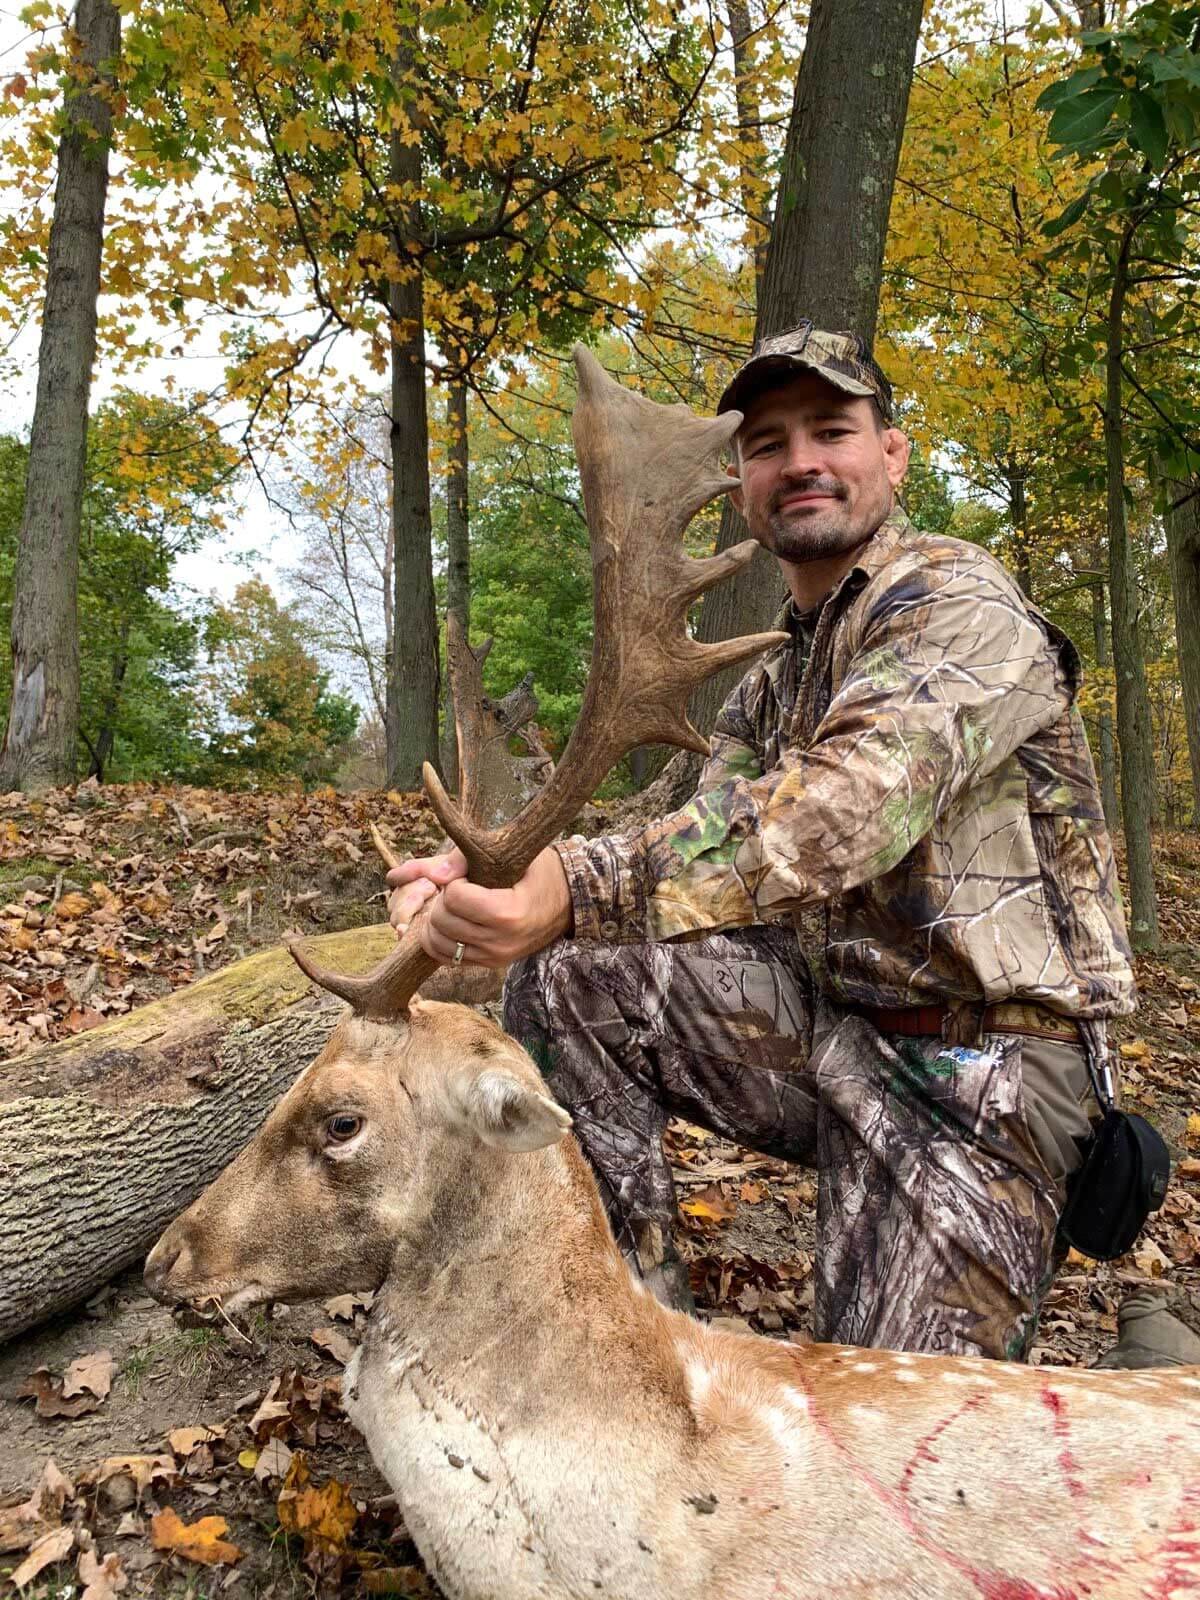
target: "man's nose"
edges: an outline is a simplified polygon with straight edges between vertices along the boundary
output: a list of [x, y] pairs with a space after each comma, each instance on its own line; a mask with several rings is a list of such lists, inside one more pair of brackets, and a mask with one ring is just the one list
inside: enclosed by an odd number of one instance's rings
[[782, 475], [790, 479], [796, 479], [820, 476], [826, 470], [818, 442], [804, 430], [796, 430], [788, 435], [785, 441], [780, 470]]

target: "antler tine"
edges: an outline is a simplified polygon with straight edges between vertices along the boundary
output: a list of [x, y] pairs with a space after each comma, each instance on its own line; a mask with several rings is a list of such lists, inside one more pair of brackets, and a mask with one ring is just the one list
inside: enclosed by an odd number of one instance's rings
[[370, 835], [375, 849], [389, 869], [395, 868], [401, 864], [401, 859], [384, 837], [375, 823], [370, 822]]
[[694, 688], [719, 667], [750, 659], [784, 637], [775, 632], [704, 646], [687, 636], [687, 612], [698, 595], [751, 560], [757, 545], [751, 540], [705, 560], [692, 559], [682, 548], [682, 533], [699, 508], [737, 484], [719, 463], [742, 418], [734, 411], [715, 419], [700, 418], [683, 405], [661, 406], [616, 384], [586, 348], [575, 347], [579, 394], [572, 425], [592, 548], [596, 640], [584, 703], [574, 733], [548, 784], [517, 817], [499, 828], [486, 831], [454, 805], [430, 766], [422, 773], [430, 802], [445, 829], [466, 854], [471, 880], [492, 887], [514, 883], [537, 852], [553, 839], [619, 759], [640, 744], [666, 742], [707, 753], [707, 744], [687, 718], [687, 702]]
[[413, 995], [438, 969], [439, 964], [426, 954], [420, 943], [415, 919], [395, 948], [368, 973], [354, 976], [326, 969], [311, 959], [299, 937], [286, 941], [291, 956], [314, 983], [348, 1002], [356, 1014], [368, 1020], [393, 1021], [404, 1014]]

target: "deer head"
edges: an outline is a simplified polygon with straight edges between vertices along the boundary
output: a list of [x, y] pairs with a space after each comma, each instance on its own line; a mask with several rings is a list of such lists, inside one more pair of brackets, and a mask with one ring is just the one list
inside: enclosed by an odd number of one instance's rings
[[[322, 1054], [282, 1100], [251, 1145], [159, 1242], [147, 1263], [147, 1284], [163, 1298], [224, 1300], [226, 1305], [320, 1294], [332, 1287], [373, 1287], [382, 1280], [396, 1239], [429, 1196], [422, 1176], [461, 1162], [467, 1135], [475, 1148], [531, 1149], [559, 1138], [569, 1119], [547, 1098], [532, 1063], [501, 1031], [468, 1010], [415, 1000], [418, 988], [436, 970], [413, 927], [373, 972], [359, 978], [323, 971], [294, 943], [292, 955], [317, 984], [349, 1001], [353, 1015], [340, 1024]], [[513, 820], [491, 829], [452, 802], [429, 766], [424, 775], [429, 798], [447, 832], [465, 853], [474, 882], [510, 886], [579, 809], [611, 767], [636, 745], [660, 741], [707, 749], [686, 715], [689, 695], [711, 672], [759, 654], [783, 636], [771, 633], [704, 646], [688, 636], [687, 613], [696, 597], [752, 559], [753, 540], [701, 561], [682, 549], [682, 534], [697, 510], [737, 482], [721, 469], [720, 457], [741, 420], [736, 412], [705, 421], [681, 405], [661, 406], [616, 385], [587, 351], [576, 348], [579, 395], [572, 422], [594, 562], [595, 644], [583, 709], [567, 748], [544, 788]], [[464, 796], [479, 792], [471, 776], [478, 754], [460, 716], [459, 734]]]
[[[252, 1143], [163, 1235], [146, 1261], [146, 1284], [160, 1298], [233, 1310], [266, 1300], [289, 1301], [352, 1290], [375, 1290], [387, 1275], [398, 1241], [421, 1242], [423, 1254], [437, 1253], [437, 1242], [423, 1237], [447, 1213], [461, 1226], [488, 1195], [489, 1180], [508, 1153], [532, 1151], [560, 1140], [571, 1119], [546, 1094], [532, 1061], [497, 1025], [464, 1006], [416, 999], [402, 1019], [384, 1024], [351, 1017], [341, 1023], [322, 1052], [279, 1102]], [[466, 1170], [475, 1173], [463, 1205]]]

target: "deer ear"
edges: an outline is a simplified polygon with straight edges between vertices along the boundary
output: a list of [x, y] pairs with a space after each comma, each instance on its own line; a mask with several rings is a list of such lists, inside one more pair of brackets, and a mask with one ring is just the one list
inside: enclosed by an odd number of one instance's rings
[[489, 1146], [514, 1152], [530, 1151], [557, 1142], [571, 1125], [571, 1117], [550, 1098], [525, 1085], [512, 1073], [502, 1068], [487, 1068], [477, 1072], [458, 1072], [450, 1082], [451, 1109], [463, 1127]]

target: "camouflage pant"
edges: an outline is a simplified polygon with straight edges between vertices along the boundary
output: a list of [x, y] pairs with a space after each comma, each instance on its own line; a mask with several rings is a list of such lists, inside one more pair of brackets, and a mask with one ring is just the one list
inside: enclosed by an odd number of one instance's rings
[[940, 1039], [882, 1035], [867, 1020], [821, 999], [790, 929], [755, 927], [682, 943], [615, 946], [561, 941], [512, 969], [505, 995], [505, 1026], [528, 1050], [567, 1110], [596, 1175], [617, 1239], [630, 1261], [651, 1277], [669, 1255], [676, 1196], [661, 1137], [671, 1114], [766, 1153], [814, 1167], [818, 1175], [814, 1334], [821, 1341], [1019, 1359], [1025, 1354], [1050, 1277], [1061, 1194], [1030, 1135], [1021, 1097], [1022, 1035], [989, 1035], [978, 1050], [945, 1046]]

